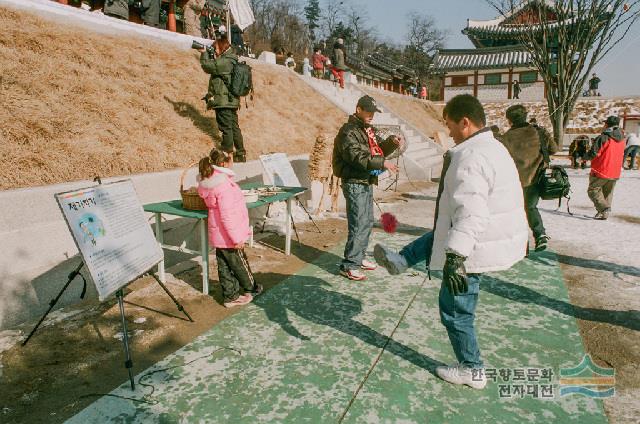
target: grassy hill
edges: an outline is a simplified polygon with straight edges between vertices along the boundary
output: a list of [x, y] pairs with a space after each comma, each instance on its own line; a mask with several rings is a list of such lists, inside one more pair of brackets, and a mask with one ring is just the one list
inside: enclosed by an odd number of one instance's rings
[[[0, 113], [0, 189], [4, 190], [91, 178], [159, 171], [184, 167], [196, 161], [209, 151], [218, 135], [213, 111], [205, 111], [201, 98], [206, 91], [209, 76], [200, 69], [198, 52], [180, 50], [169, 45], [127, 35], [107, 36], [69, 25], [64, 25], [30, 14], [0, 7]], [[287, 69], [253, 61], [255, 96], [248, 108], [243, 105], [239, 113], [249, 160], [256, 159], [261, 154], [278, 151], [293, 154], [309, 153], [317, 136], [323, 134], [333, 135], [344, 121], [345, 114], [323, 98]]]

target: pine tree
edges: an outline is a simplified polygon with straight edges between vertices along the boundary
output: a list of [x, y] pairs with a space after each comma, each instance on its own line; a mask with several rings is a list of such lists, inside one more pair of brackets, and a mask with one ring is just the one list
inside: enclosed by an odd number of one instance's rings
[[311, 40], [315, 42], [315, 31], [319, 26], [318, 21], [320, 17], [320, 9], [319, 0], [309, 0], [307, 4], [304, 9], [305, 15], [307, 22], [309, 30]]

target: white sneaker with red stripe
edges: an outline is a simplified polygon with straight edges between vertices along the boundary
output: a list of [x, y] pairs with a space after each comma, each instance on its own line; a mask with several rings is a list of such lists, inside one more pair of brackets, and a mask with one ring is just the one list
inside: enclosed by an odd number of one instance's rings
[[350, 270], [340, 270], [340, 274], [351, 280], [357, 281], [361, 281], [366, 279], [366, 276], [361, 270], [357, 269], [354, 269]]
[[363, 259], [361, 265], [361, 269], [366, 270], [373, 270], [377, 269], [377, 264], [374, 262], [370, 261], [366, 259]]

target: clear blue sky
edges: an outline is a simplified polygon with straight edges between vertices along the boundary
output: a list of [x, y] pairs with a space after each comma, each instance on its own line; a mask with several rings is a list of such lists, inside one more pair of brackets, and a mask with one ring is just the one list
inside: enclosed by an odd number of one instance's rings
[[[438, 27], [449, 31], [446, 48], [473, 48], [467, 37], [461, 34], [461, 30], [466, 26], [467, 19], [493, 19], [498, 13], [483, 0], [346, 0], [353, 4], [361, 4], [365, 6], [371, 22], [376, 28], [379, 35], [384, 39], [388, 39], [398, 42], [403, 42], [406, 34], [406, 16], [409, 11], [416, 10], [434, 17]], [[640, 24], [637, 23], [630, 31], [626, 38], [604, 58], [602, 62], [596, 66], [595, 71], [602, 80], [600, 87], [603, 95], [640, 95]]]

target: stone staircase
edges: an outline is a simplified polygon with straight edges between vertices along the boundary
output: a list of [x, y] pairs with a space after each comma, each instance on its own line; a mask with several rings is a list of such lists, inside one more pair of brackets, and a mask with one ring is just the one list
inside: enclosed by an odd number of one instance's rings
[[[430, 138], [422, 134], [404, 120], [393, 114], [378, 101], [378, 106], [383, 112], [375, 114], [373, 125], [392, 125], [399, 126], [405, 139], [408, 143], [408, 148], [400, 159], [400, 176], [411, 181], [429, 181], [440, 176], [442, 165], [442, 156], [445, 150]], [[340, 89], [338, 85], [329, 81], [308, 77], [301, 76], [304, 82], [309, 85], [346, 113], [350, 114], [354, 113], [358, 99], [366, 93], [360, 90], [356, 85], [346, 84], [345, 89]]]

